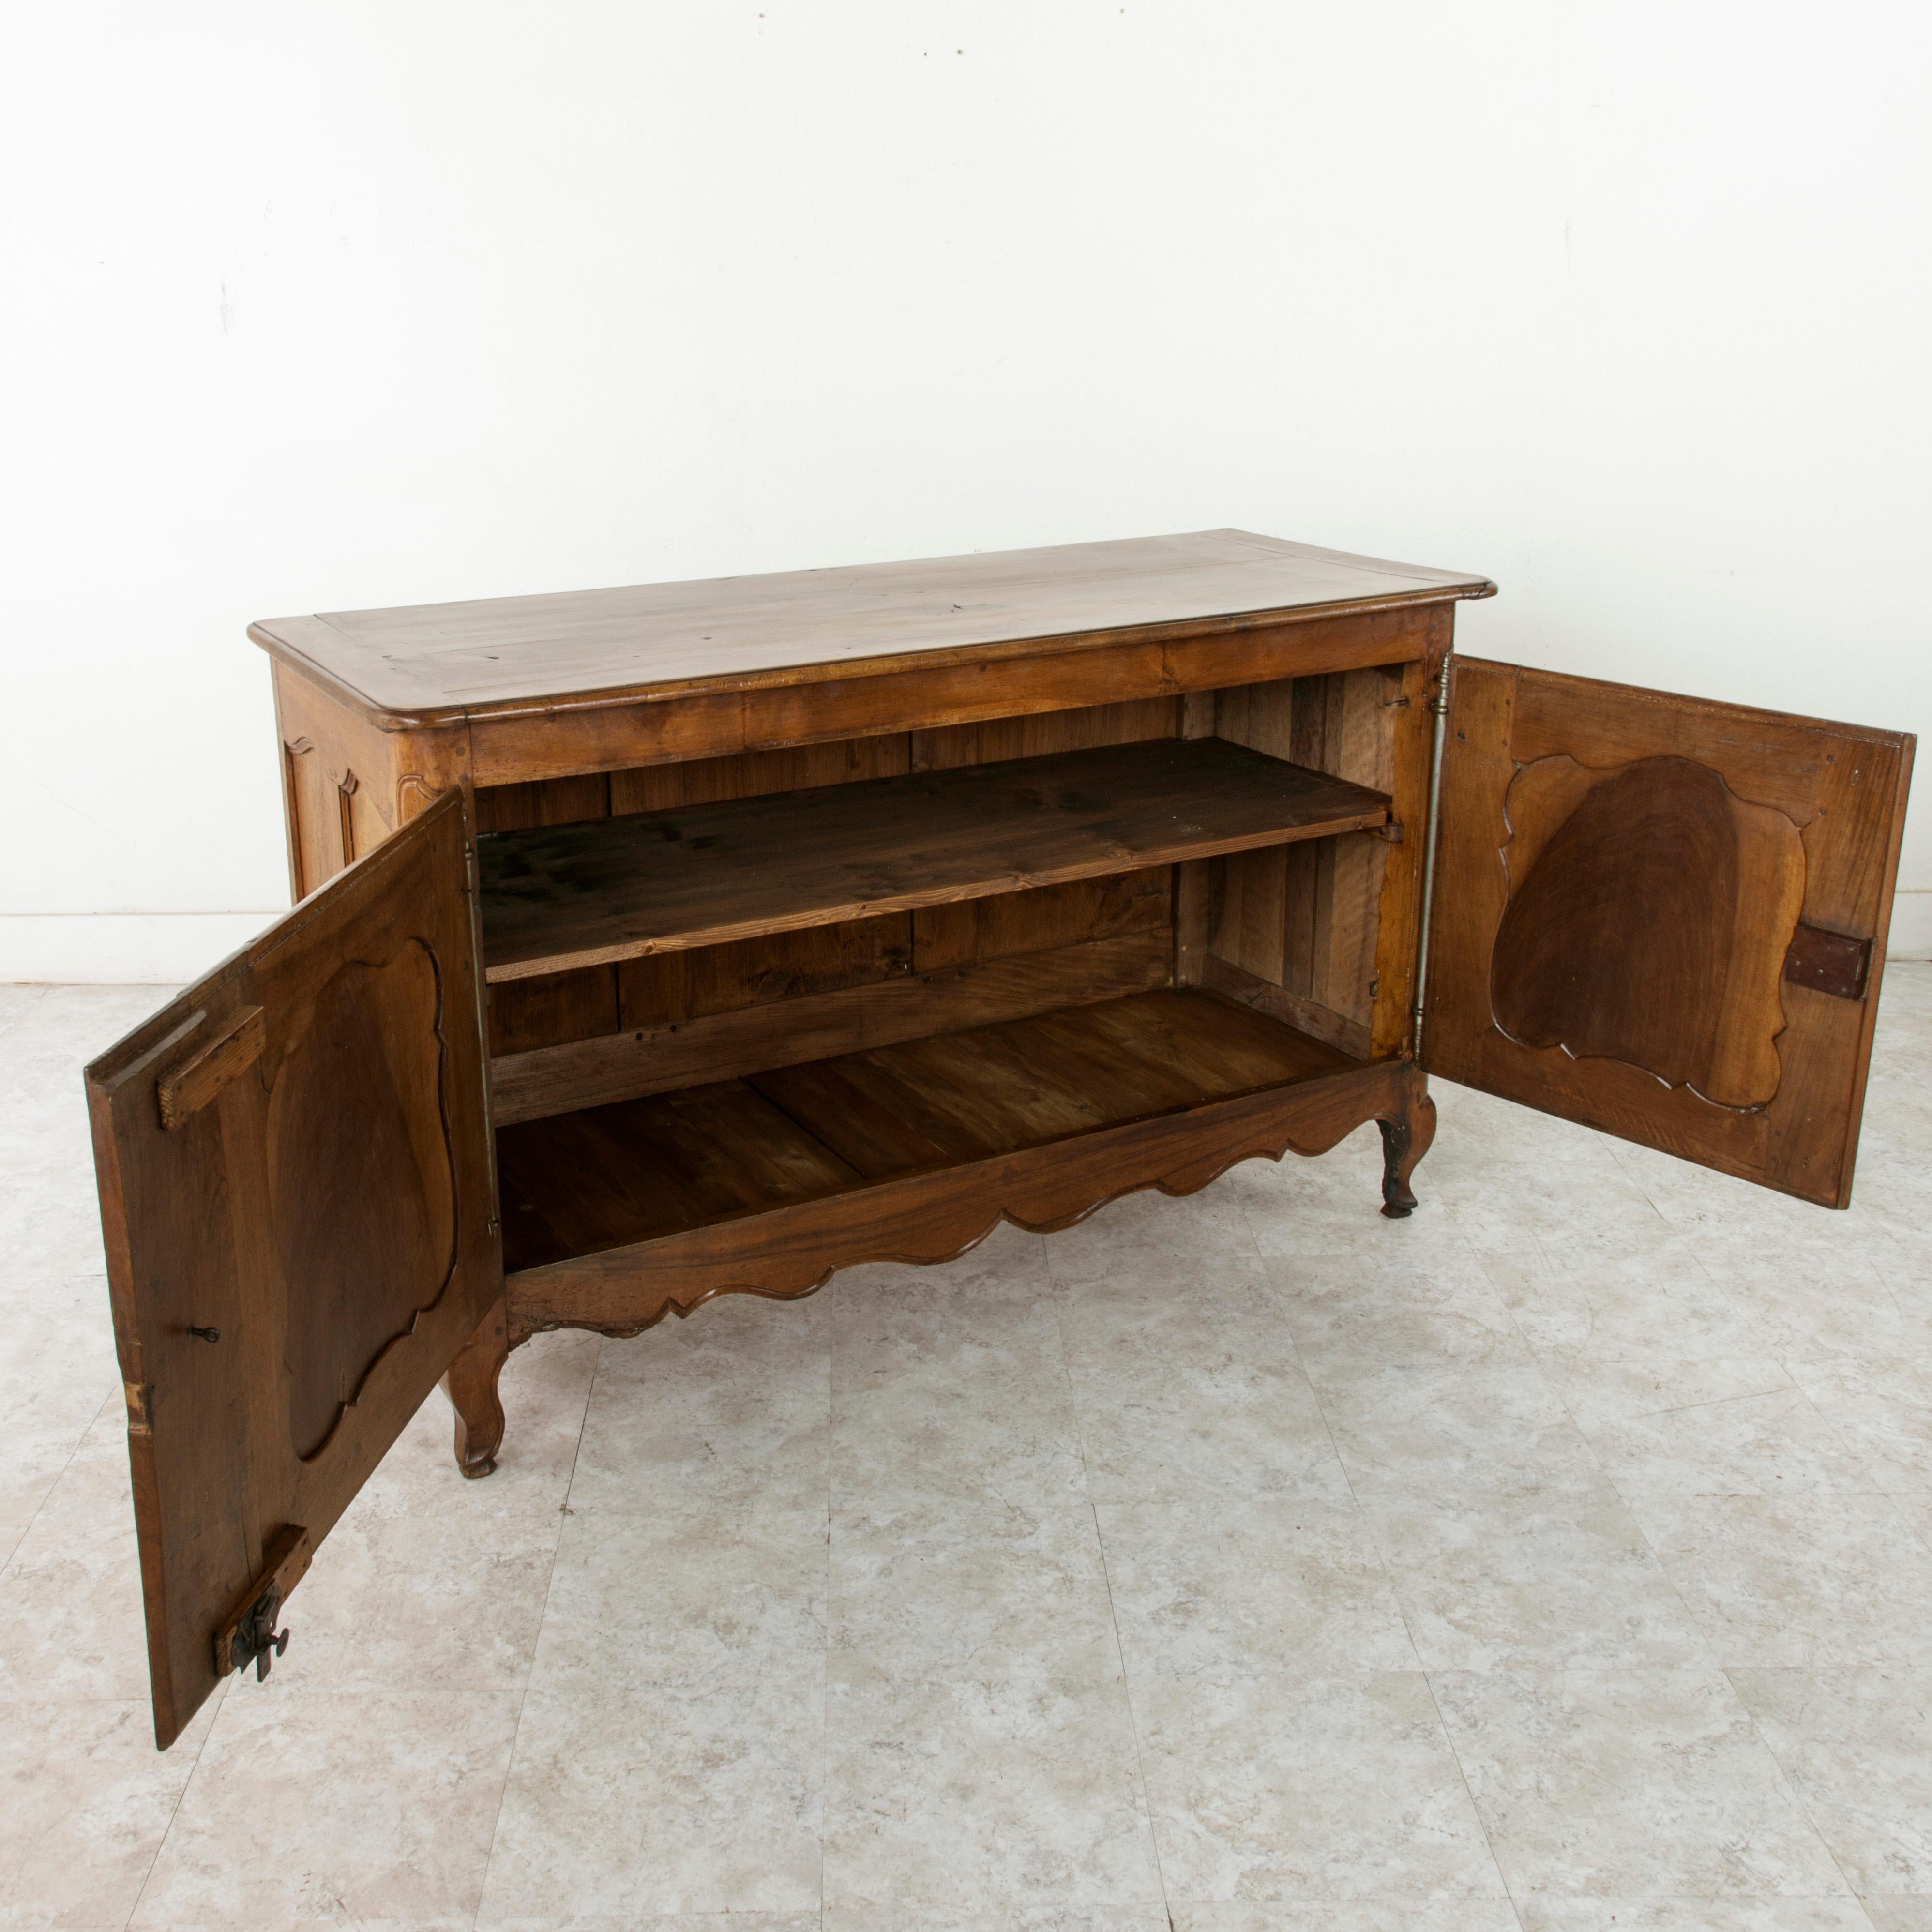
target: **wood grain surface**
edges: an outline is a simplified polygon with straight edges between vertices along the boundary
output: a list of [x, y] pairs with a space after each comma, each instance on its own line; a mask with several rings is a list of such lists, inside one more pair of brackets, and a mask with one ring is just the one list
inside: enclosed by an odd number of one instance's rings
[[[514, 1340], [550, 1327], [588, 1327], [617, 1334], [634, 1334], [670, 1314], [686, 1316], [719, 1294], [741, 1292], [785, 1299], [813, 1292], [841, 1268], [876, 1260], [931, 1264], [956, 1258], [1005, 1221], [1042, 1232], [1070, 1226], [1114, 1198], [1147, 1187], [1179, 1196], [1198, 1190], [1241, 1160], [1323, 1154], [1370, 1119], [1397, 1123], [1405, 1147], [1402, 1181], [1427, 1144], [1432, 1118], [1420, 1072], [1412, 1063], [1386, 1060], [1016, 1151], [860, 1185], [845, 1192], [766, 1206], [748, 1214], [540, 1267], [509, 1276], [507, 1298]], [[1378, 1199], [1372, 1178], [1364, 1174], [1364, 1214], [1371, 1214]]]
[[1238, 1004], [1198, 991], [1168, 988], [928, 1037], [500, 1129], [497, 1139], [508, 1267], [527, 1268], [831, 1193], [894, 1174], [956, 1165], [1336, 1071], [1353, 1064], [1346, 1054]]
[[[1826, 1206], [1847, 1205], [1915, 740], [1911, 736], [1469, 659], [1456, 659], [1444, 779], [1424, 1060], [1430, 1071]], [[1799, 922], [1870, 950], [1870, 972], [1856, 998], [1785, 976]]]
[[492, 982], [872, 916], [1368, 826], [1386, 818], [1385, 796], [1213, 738], [1117, 746], [499, 836], [481, 840], [485, 958]]
[[802, 672], [846, 677], [879, 660], [1021, 650], [1038, 640], [1190, 626], [1206, 619], [1275, 615], [1287, 610], [1487, 596], [1494, 587], [1480, 577], [1348, 554], [1244, 532], [1225, 530], [824, 569], [263, 620], [250, 634], [272, 652], [379, 710], [425, 724], [584, 694], [800, 681]]
[[[467, 800], [454, 790], [92, 1064], [86, 1070], [115, 1331], [124, 1383], [158, 1742], [166, 1746], [215, 1686], [212, 1636], [292, 1525], [320, 1544], [502, 1291], [486, 1117], [474, 920], [464, 884]], [[156, 1092], [253, 1009], [262, 1043], [248, 1065], [171, 1128], [163, 1126]]]

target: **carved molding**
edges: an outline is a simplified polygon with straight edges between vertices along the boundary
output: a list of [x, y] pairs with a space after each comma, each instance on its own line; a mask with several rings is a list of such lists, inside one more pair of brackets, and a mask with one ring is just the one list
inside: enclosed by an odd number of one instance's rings
[[1520, 766], [1504, 800], [1508, 836], [1500, 854], [1510, 890], [1491, 956], [1491, 1013], [1499, 1032], [1524, 1047], [1625, 1063], [1670, 1088], [1686, 1087], [1714, 1104], [1742, 1111], [1763, 1107], [1776, 1094], [1783, 1071], [1776, 1043], [1786, 1023], [1778, 987], [1804, 899], [1806, 859], [1800, 827], [1784, 812], [1738, 798], [1714, 768], [1673, 754], [1595, 769], [1558, 754]]
[[1096, 1136], [1071, 1159], [1068, 1143], [892, 1182], [591, 1257], [511, 1274], [507, 1286], [512, 1346], [546, 1329], [585, 1327], [615, 1337], [638, 1335], [673, 1314], [683, 1318], [720, 1294], [742, 1293], [787, 1300], [814, 1294], [841, 1270], [875, 1262], [931, 1265], [954, 1260], [988, 1237], [1004, 1220], [1031, 1233], [1063, 1231], [1129, 1193], [1152, 1190], [1175, 1197], [1197, 1192], [1245, 1160], [1325, 1154], [1366, 1120], [1386, 1118], [1411, 1129], [1412, 1168], [1426, 1147], [1434, 1124], [1420, 1075], [1406, 1063], [1391, 1063]]
[[[267, 1121], [269, 1192], [286, 1304], [284, 1359], [290, 1444], [302, 1462], [322, 1456], [386, 1355], [440, 1304], [457, 1270], [460, 1246], [454, 1148], [451, 1139], [443, 975], [433, 947], [416, 936], [380, 964], [349, 960], [322, 985], [276, 1063], [270, 1082]], [[340, 1120], [342, 1132], [318, 1135], [317, 1119]]]

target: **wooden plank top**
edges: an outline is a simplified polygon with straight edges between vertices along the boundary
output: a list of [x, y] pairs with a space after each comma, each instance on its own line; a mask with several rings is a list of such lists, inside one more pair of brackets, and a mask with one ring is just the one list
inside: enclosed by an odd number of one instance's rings
[[484, 962], [492, 982], [940, 904], [1376, 826], [1385, 822], [1389, 800], [1382, 794], [1216, 739], [1150, 740], [480, 837]]
[[1294, 614], [1488, 596], [1496, 586], [1481, 577], [1368, 558], [1229, 529], [1193, 533], [841, 568], [271, 620], [250, 626], [250, 638], [294, 668], [348, 697], [378, 723], [394, 728], [778, 683], [805, 682], [976, 656], [1017, 655], [1047, 639], [1060, 646], [1275, 622]]

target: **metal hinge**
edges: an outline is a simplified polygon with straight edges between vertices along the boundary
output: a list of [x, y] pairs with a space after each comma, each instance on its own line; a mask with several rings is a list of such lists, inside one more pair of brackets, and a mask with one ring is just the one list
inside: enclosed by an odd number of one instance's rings
[[1411, 1055], [1418, 1060], [1421, 1058], [1426, 1014], [1426, 976], [1439, 831], [1438, 824], [1442, 777], [1448, 721], [1453, 702], [1453, 654], [1445, 654], [1439, 671], [1436, 692], [1426, 706], [1434, 718], [1425, 833], [1420, 925], [1412, 1020]]
[[290, 1591], [310, 1566], [314, 1547], [307, 1529], [290, 1525], [279, 1532], [269, 1546], [264, 1570], [236, 1599], [236, 1605], [214, 1634], [214, 1667], [218, 1678], [254, 1664], [259, 1682], [268, 1676], [273, 1658], [286, 1652], [290, 1632], [275, 1629], [275, 1622]]

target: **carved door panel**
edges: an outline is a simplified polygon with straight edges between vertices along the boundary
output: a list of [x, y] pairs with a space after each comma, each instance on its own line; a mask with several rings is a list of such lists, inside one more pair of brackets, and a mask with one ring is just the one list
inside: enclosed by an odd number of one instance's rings
[[1910, 734], [1847, 727], [1458, 657], [1444, 762], [1424, 1058], [1430, 1072], [1820, 1204], [1847, 1205], [1915, 740]]
[[281, 1597], [502, 1290], [479, 1017], [480, 961], [466, 866], [467, 803], [454, 791], [97, 1060], [86, 1072], [116, 1338], [124, 1383], [158, 1742], [169, 1744], [230, 1667], [258, 1658]]

